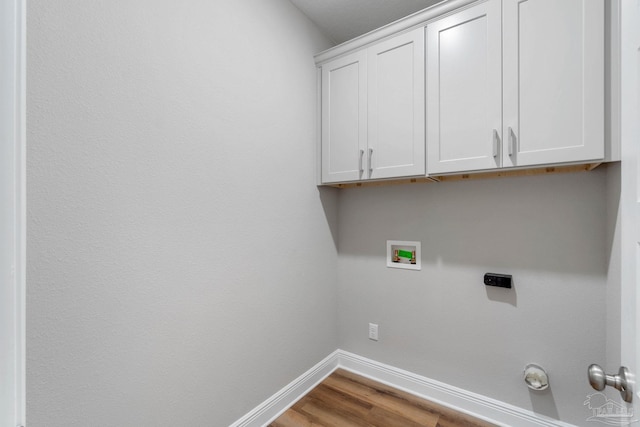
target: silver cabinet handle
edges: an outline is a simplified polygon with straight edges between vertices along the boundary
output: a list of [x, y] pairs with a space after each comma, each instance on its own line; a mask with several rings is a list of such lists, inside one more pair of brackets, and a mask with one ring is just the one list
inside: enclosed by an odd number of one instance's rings
[[607, 386], [611, 386], [620, 391], [621, 396], [625, 402], [631, 403], [633, 398], [632, 385], [628, 380], [629, 372], [626, 367], [620, 367], [619, 370], [618, 375], [607, 375], [601, 367], [596, 364], [591, 364], [588, 369], [588, 376], [590, 384], [596, 391], [602, 391]]
[[499, 137], [498, 132], [496, 129], [493, 129], [493, 156], [494, 158], [498, 156]]
[[369, 148], [369, 171], [370, 175], [372, 174], [373, 170], [373, 166], [372, 162], [373, 152], [374, 151], [373, 148]]
[[363, 162], [364, 153], [364, 149], [363, 151], [362, 149], [358, 151], [360, 151], [359, 162], [359, 171], [361, 175], [364, 171]]
[[513, 156], [513, 155], [516, 151], [515, 143], [516, 141], [515, 134], [512, 128], [508, 126], [508, 134], [509, 148], [508, 146], [509, 153], [508, 151], [509, 156]]

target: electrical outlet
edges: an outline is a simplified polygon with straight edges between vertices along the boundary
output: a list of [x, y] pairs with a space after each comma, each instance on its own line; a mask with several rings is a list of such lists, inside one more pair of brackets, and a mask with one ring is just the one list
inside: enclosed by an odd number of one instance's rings
[[378, 341], [378, 326], [377, 324], [369, 323], [369, 339], [376, 341]]

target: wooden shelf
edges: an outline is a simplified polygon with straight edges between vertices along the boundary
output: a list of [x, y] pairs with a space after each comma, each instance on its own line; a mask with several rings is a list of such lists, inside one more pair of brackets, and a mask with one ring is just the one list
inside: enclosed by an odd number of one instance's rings
[[325, 185], [336, 188], [349, 188], [372, 187], [421, 183], [444, 182], [498, 178], [504, 177], [535, 176], [553, 174], [584, 172], [592, 171], [604, 163], [589, 163], [587, 164], [547, 167], [528, 169], [507, 169], [498, 171], [470, 173], [432, 176], [389, 180], [371, 181], [356, 182], [352, 183], [333, 184]]

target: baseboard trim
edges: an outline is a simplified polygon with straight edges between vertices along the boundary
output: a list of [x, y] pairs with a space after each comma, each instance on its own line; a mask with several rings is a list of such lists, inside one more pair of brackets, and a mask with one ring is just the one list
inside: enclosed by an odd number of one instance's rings
[[388, 365], [342, 350], [337, 350], [322, 361], [230, 426], [231, 427], [262, 427], [267, 425], [278, 417], [297, 401], [338, 368], [344, 369], [437, 403], [463, 413], [503, 426], [542, 427], [574, 427], [574, 426], [485, 396], [474, 393]]
[[338, 354], [341, 350], [337, 350], [272, 396], [250, 412], [234, 423], [229, 427], [261, 427], [267, 425], [278, 417], [290, 407], [298, 400], [305, 395], [338, 368]]
[[455, 410], [495, 424], [506, 426], [543, 427], [576, 427], [571, 425], [506, 403], [434, 380], [351, 353], [338, 350], [338, 367], [437, 403]]

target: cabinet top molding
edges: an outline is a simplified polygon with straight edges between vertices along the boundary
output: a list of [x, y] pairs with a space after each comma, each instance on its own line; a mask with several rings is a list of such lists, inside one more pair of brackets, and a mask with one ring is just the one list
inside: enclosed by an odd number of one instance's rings
[[359, 49], [385, 38], [421, 25], [426, 25], [428, 21], [469, 5], [473, 3], [478, 3], [485, 0], [444, 0], [439, 3], [422, 10], [372, 31], [319, 53], [314, 56], [316, 65], [321, 65], [325, 62], [340, 56], [346, 53]]

